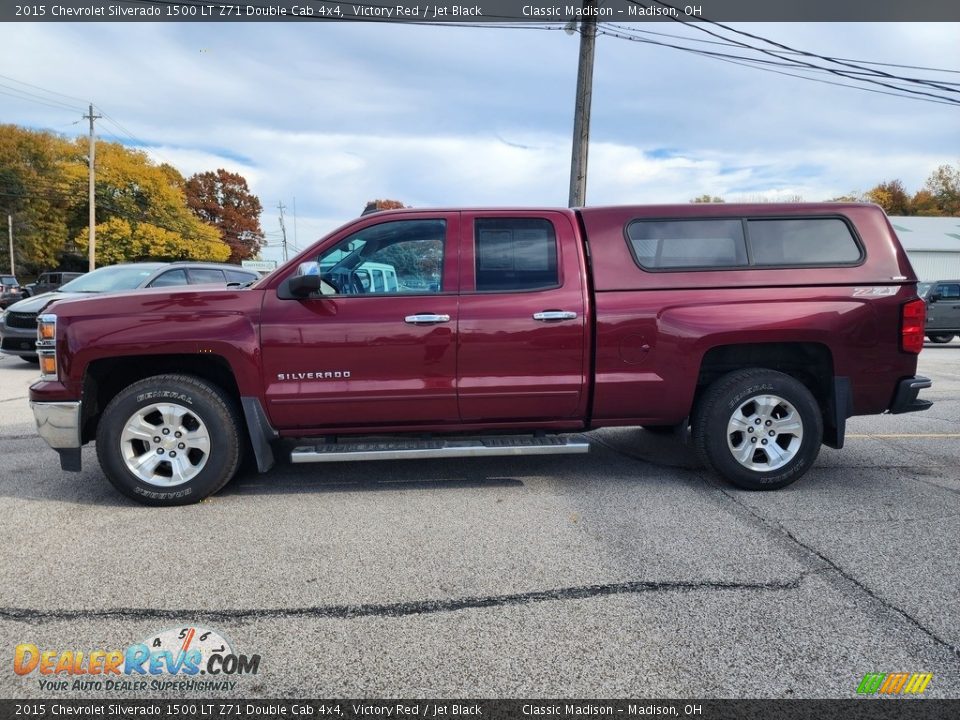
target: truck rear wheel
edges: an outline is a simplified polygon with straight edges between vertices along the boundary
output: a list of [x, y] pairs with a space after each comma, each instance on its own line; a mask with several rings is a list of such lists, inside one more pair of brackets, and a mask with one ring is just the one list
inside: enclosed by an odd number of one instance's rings
[[240, 424], [237, 410], [227, 394], [215, 385], [197, 377], [182, 375], [159, 375], [136, 382], [122, 391], [108, 404], [99, 422], [96, 441], [98, 460], [109, 481], [122, 493], [142, 503], [155, 506], [182, 505], [198, 502], [219, 490], [233, 477], [239, 463], [241, 449]]
[[948, 343], [954, 338], [954, 334], [934, 334], [932, 335], [928, 335], [929, 340], [933, 343], [939, 344], [943, 344]]
[[812, 465], [818, 454], [822, 439], [823, 425], [819, 406], [810, 391], [796, 379], [779, 372], [763, 369], [750, 369], [731, 373], [719, 379], [706, 391], [695, 417], [693, 427], [694, 444], [702, 461], [735, 486], [749, 490], [771, 490], [785, 487], [800, 478]]

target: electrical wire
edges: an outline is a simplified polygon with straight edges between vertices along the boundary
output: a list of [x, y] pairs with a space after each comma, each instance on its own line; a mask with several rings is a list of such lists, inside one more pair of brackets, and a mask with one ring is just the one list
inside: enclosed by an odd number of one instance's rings
[[[598, 28], [596, 34], [652, 45], [667, 47], [743, 66], [821, 83], [914, 100], [946, 105], [960, 105], [960, 98], [956, 99], [937, 95], [935, 99], [915, 96], [910, 89], [899, 86], [887, 86], [901, 92], [893, 92], [833, 81], [773, 69], [765, 66], [770, 65], [793, 69], [800, 72], [830, 71], [825, 68], [799, 66], [796, 64], [710, 51], [636, 37], [627, 33]], [[858, 80], [843, 74], [849, 79]]]
[[[806, 51], [802, 51], [753, 34], [731, 28], [715, 21], [700, 17], [696, 23], [670, 14], [669, 19], [682, 24], [691, 26], [699, 31], [722, 40], [729, 41], [743, 48], [784, 60], [783, 56], [773, 51], [728, 38], [704, 27], [702, 23], [708, 23], [732, 32], [753, 38], [801, 55], [861, 70], [872, 70], [852, 63], [841, 62], [829, 57]], [[874, 77], [852, 78], [847, 71], [815, 65], [805, 61], [794, 60], [798, 66], [822, 70], [838, 76], [885, 87], [913, 95], [930, 97], [940, 101], [952, 102], [952, 99], [934, 93], [895, 86]], [[960, 94], [955, 88], [941, 86], [933, 81], [922, 80], [918, 81], [893, 75], [884, 71], [873, 70], [872, 75], [915, 83]], [[650, 7], [637, 0], [626, 0], [631, 4], [646, 8]], [[658, 0], [651, 0], [658, 5], [676, 10], [673, 6]]]

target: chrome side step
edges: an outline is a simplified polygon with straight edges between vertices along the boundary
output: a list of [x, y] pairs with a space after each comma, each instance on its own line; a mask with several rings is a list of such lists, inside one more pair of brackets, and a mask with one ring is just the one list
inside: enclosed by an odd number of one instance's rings
[[558, 437], [508, 436], [507, 437], [457, 438], [426, 440], [350, 441], [295, 447], [291, 453], [291, 461], [295, 463], [449, 458], [530, 455], [576, 454], [589, 452], [589, 442]]

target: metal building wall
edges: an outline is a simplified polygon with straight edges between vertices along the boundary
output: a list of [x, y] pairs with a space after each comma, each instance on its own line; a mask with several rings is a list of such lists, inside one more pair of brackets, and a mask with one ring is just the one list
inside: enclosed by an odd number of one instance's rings
[[909, 251], [907, 252], [908, 257], [920, 281], [933, 281], [945, 279], [960, 279], [960, 252]]

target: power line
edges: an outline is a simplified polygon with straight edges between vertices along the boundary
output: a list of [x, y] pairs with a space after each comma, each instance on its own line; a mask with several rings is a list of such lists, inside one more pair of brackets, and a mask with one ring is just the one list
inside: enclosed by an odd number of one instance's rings
[[[60, 110], [68, 110], [72, 112], [77, 112], [82, 110], [80, 108], [68, 106], [62, 104], [49, 102], [20, 94], [16, 94], [0, 90], [0, 94], [31, 102]], [[18, 93], [22, 91], [15, 91]]]
[[[737, 65], [820, 83], [902, 98], [945, 105], [960, 105], [960, 99], [938, 96], [941, 99], [928, 99], [910, 94], [909, 88], [894, 87], [901, 92], [890, 92], [864, 86], [827, 80], [765, 67], [771, 65], [795, 70], [797, 72], [814, 72], [827, 70], [823, 68], [807, 67], [788, 62], [780, 62], [693, 48], [633, 36], [627, 31], [620, 33], [600, 28], [599, 33], [608, 36], [640, 43], [671, 48]], [[853, 80], [858, 79], [843, 75]]]
[[[728, 40], [710, 40], [682, 35], [639, 29], [611, 23], [603, 23], [608, 27], [612, 27], [625, 32], [669, 38], [696, 43], [729, 47], [742, 47], [742, 45]], [[865, 65], [873, 65], [906, 69], [920, 70], [943, 73], [960, 74], [960, 70], [882, 62], [858, 59], [844, 58], [835, 58], [838, 60]], [[783, 54], [802, 54], [801, 51], [783, 51]], [[956, 85], [957, 83], [942, 82], [949, 85]]]
[[[773, 51], [728, 38], [704, 27], [702, 23], [708, 23], [732, 32], [758, 40], [804, 56], [814, 58], [857, 69], [871, 71], [869, 74], [934, 87], [955, 93], [960, 92], [953, 88], [941, 86], [933, 81], [915, 80], [892, 75], [883, 71], [873, 70], [851, 63], [841, 62], [829, 57], [790, 47], [762, 37], [734, 29], [717, 22], [702, 17], [695, 23], [676, 16], [669, 16], [671, 20], [693, 27], [699, 31], [722, 40], [730, 41], [743, 48], [784, 60], [788, 59]], [[794, 59], [795, 65], [825, 71], [838, 76], [885, 87], [914, 95], [931, 97], [941, 101], [950, 101], [953, 99], [932, 93], [895, 86], [872, 77], [859, 78], [851, 77], [848, 71], [825, 67]], [[662, 7], [676, 9], [660, 0], [651, 0]], [[636, 0], [626, 0], [632, 4], [646, 8], [648, 6]]]
[[[867, 83], [882, 86], [898, 92], [888, 93], [857, 85], [851, 85], [816, 79], [800, 75], [792, 76], [813, 81], [887, 94], [905, 98], [954, 105], [960, 104], [960, 98], [955, 98], [880, 81], [872, 77], [858, 77], [849, 70], [840, 70], [803, 61], [792, 60], [774, 52], [738, 41], [733, 41], [734, 46], [773, 57], [786, 64], [781, 66], [790, 68], [800, 72], [824, 72], [856, 82]], [[768, 69], [756, 66], [755, 63], [772, 63], [759, 58], [752, 58], [670, 44], [601, 30], [603, 34], [611, 35], [632, 41], [665, 46], [738, 64], [754, 63], [754, 69]], [[674, 21], [687, 25], [693, 25], [696, 29], [722, 40], [728, 40], [724, 36], [676, 17], [671, 17]], [[899, 77], [885, 73], [892, 78], [910, 84], [917, 84], [917, 79]], [[832, 62], [827, 57], [788, 48], [791, 52], [811, 55]], [[633, 4], [644, 7], [649, 7], [635, 0], [627, 0]], [[946, 91], [960, 94], [960, 90], [945, 87]], [[665, 7], [672, 7], [658, 0], [652, 0]], [[781, 71], [769, 70], [779, 74], [792, 75]], [[702, 20], [723, 27], [718, 23], [707, 20]], [[864, 72], [870, 69], [858, 68]], [[872, 71], [860, 74], [874, 74]], [[928, 84], [924, 81], [919, 84]]]
[[6, 75], [0, 75], [0, 78], [2, 78], [18, 84], [37, 89], [49, 94], [56, 95], [83, 103], [87, 103], [88, 100], [65, 94], [55, 91], [33, 84], [22, 81]]

